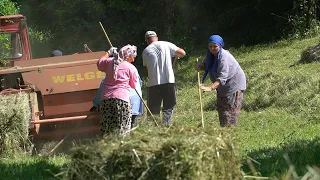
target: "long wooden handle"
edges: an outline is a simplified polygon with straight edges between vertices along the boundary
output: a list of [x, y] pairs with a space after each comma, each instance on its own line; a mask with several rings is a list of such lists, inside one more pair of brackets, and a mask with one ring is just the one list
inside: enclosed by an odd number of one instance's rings
[[92, 51], [88, 46], [87, 44], [84, 44], [85, 51], [89, 52], [93, 52]]
[[135, 90], [136, 92], [140, 98], [146, 108], [150, 114], [153, 120], [157, 127], [159, 127], [159, 126], [154, 117], [152, 113], [145, 102], [144, 101], [142, 97], [140, 95], [136, 89]]
[[113, 46], [104, 28], [101, 22], [99, 22], [100, 25], [109, 43], [112, 48]]
[[[199, 97], [200, 103], [201, 117], [201, 123], [203, 129], [204, 127], [204, 117], [203, 113], [202, 100], [201, 94], [200, 83], [200, 74], [199, 69], [197, 73], [198, 77], [198, 85]], [[198, 57], [197, 59], [197, 65], [198, 63]]]

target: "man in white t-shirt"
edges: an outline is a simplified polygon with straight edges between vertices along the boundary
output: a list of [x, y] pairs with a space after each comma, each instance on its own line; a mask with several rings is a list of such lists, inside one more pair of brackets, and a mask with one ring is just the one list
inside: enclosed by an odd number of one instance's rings
[[162, 111], [163, 113], [163, 120], [166, 125], [170, 125], [174, 107], [176, 104], [175, 75], [174, 77], [172, 58], [174, 57], [176, 59], [184, 57], [186, 54], [183, 49], [178, 47], [174, 44], [170, 42], [164, 41], [158, 41], [158, 35], [153, 31], [147, 31], [145, 34], [145, 40], [148, 45], [144, 50], [142, 54], [143, 61], [143, 65], [146, 66], [148, 73], [148, 98], [147, 100], [150, 111], [154, 114], [160, 114], [161, 106], [162, 101], [163, 103]]

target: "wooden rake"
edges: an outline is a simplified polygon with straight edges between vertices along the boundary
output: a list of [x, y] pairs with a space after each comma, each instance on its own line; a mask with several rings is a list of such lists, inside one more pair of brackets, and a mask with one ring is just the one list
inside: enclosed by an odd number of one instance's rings
[[[201, 85], [200, 82], [200, 73], [198, 69], [197, 73], [198, 79], [198, 86], [199, 98], [200, 104], [201, 118], [201, 125], [203, 129], [204, 127], [204, 117], [203, 112], [202, 99], [200, 85]], [[197, 61], [197, 65], [198, 63], [198, 58], [196, 59]]]

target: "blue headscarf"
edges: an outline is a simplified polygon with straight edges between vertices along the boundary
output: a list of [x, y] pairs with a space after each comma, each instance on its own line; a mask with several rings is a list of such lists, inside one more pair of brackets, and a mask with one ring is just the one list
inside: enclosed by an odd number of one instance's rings
[[[224, 45], [223, 39], [218, 35], [213, 35], [209, 38], [208, 42], [210, 43], [214, 43], [220, 46], [220, 49], [217, 56], [215, 58], [214, 56], [210, 51], [209, 49], [206, 56], [207, 61], [203, 78], [202, 77], [202, 82], [203, 84], [209, 71], [210, 70], [212, 71], [212, 75], [215, 75], [217, 72], [218, 68], [218, 64], [220, 60], [220, 56], [222, 49]], [[213, 62], [213, 66], [212, 64]]]

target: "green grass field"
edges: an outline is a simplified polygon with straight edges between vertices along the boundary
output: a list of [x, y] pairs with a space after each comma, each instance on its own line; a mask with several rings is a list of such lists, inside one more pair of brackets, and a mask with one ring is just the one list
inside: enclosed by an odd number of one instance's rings
[[[239, 125], [236, 129], [236, 138], [239, 146], [243, 172], [248, 175], [257, 176], [284, 178], [289, 171], [301, 177], [308, 172], [307, 166], [320, 166], [320, 67], [320, 63], [303, 64], [291, 66], [299, 60], [302, 50], [319, 43], [320, 37], [301, 40], [289, 41], [281, 41], [277, 43], [252, 47], [244, 47], [230, 50], [238, 60], [247, 75], [247, 90], [244, 97], [244, 105], [240, 116]], [[194, 69], [195, 59], [203, 54], [195, 53], [186, 58], [181, 60], [181, 65], [176, 73], [177, 91], [177, 104], [174, 116], [174, 126], [198, 126], [201, 119], [199, 98], [197, 82], [197, 74]], [[69, 162], [68, 156], [56, 156], [47, 158], [39, 157], [31, 157], [12, 159], [0, 159], [0, 179], [51, 179]], [[205, 126], [219, 127], [218, 116], [215, 106], [215, 93], [202, 93], [204, 112]], [[251, 170], [247, 162], [249, 158], [255, 168], [256, 173]], [[293, 164], [294, 170], [289, 169]], [[139, 128], [148, 128], [146, 125]]]
[[55, 179], [54, 176], [60, 172], [62, 166], [66, 164], [67, 163], [69, 159], [65, 156], [60, 156], [62, 157], [51, 157], [47, 158], [41, 157], [22, 157], [15, 159], [1, 159], [0, 162], [0, 179], [7, 180], [42, 180]]

